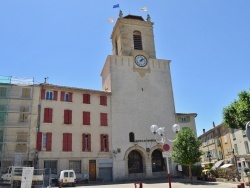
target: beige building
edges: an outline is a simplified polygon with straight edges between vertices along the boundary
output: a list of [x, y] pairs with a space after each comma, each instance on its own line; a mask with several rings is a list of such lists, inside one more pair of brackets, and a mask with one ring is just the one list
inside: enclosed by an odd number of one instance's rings
[[95, 181], [97, 177], [105, 179], [107, 181], [112, 181], [112, 143], [110, 105], [110, 92], [83, 89], [46, 84], [40, 84], [41, 93], [39, 105], [39, 109], [37, 141], [37, 152], [38, 150], [37, 160], [39, 164], [39, 168], [51, 169], [51, 174], [57, 174], [64, 169], [74, 169], [78, 178], [82, 177], [82, 174], [89, 174], [90, 181]]

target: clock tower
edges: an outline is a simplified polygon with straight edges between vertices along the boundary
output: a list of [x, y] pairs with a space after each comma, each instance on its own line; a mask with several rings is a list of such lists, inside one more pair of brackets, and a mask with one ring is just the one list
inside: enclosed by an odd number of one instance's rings
[[167, 131], [167, 136], [170, 140], [174, 138], [172, 127], [175, 123], [175, 110], [170, 71], [170, 60], [157, 59], [155, 49], [153, 26], [149, 14], [145, 20], [141, 16], [129, 15], [123, 17], [121, 11], [119, 17], [113, 29], [111, 37], [113, 54], [108, 56], [101, 73], [103, 90], [111, 91], [110, 109], [111, 109], [109, 120], [112, 127], [112, 134], [111, 139], [113, 154], [113, 181], [129, 180], [158, 177], [162, 175], [166, 178], [166, 165], [165, 161], [162, 157], [162, 147], [155, 141], [154, 136], [150, 130], [150, 126], [154, 124], [165, 127]]

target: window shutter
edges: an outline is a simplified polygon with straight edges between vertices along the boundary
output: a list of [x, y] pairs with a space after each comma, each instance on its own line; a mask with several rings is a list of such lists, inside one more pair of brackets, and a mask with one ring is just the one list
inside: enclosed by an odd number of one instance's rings
[[101, 134], [100, 137], [101, 151], [104, 151], [103, 136], [103, 134]]
[[102, 105], [106, 106], [107, 104], [107, 97], [105, 96], [100, 96], [100, 105]]
[[72, 102], [73, 93], [71, 92], [69, 92], [69, 102]]
[[64, 110], [64, 124], [68, 124], [68, 110]]
[[83, 112], [83, 125], [90, 125], [90, 112]]
[[45, 98], [45, 89], [42, 89], [41, 92], [41, 99], [44, 100]]
[[91, 151], [91, 134], [88, 134], [88, 150]]
[[46, 141], [46, 151], [51, 151], [52, 147], [52, 133], [50, 132], [49, 131], [46, 135], [47, 140]]
[[65, 151], [67, 151], [67, 139], [68, 141], [67, 137], [67, 133], [63, 133], [63, 146], [62, 150]]
[[72, 110], [67, 111], [69, 112], [69, 118], [68, 116], [69, 120], [69, 124], [72, 124]]
[[68, 151], [72, 151], [72, 134], [70, 133], [68, 133]]
[[58, 93], [59, 92], [55, 90], [53, 93], [54, 97], [53, 101], [54, 100], [57, 101]]
[[48, 122], [51, 123], [52, 123], [53, 109], [50, 109], [49, 107], [48, 112]]
[[85, 151], [85, 134], [82, 134], [82, 151]]
[[37, 132], [37, 138], [36, 149], [39, 151], [41, 151], [42, 145], [42, 132]]
[[49, 122], [49, 108], [45, 108], [44, 111], [44, 122]]
[[109, 150], [109, 139], [107, 134], [106, 136], [106, 141], [107, 145], [106, 152], [110, 151]]
[[60, 101], [64, 101], [65, 92], [63, 91], [61, 91]]
[[100, 117], [101, 121], [100, 119], [101, 125], [102, 126], [107, 126], [108, 125], [107, 122], [107, 114], [105, 113], [100, 113]]

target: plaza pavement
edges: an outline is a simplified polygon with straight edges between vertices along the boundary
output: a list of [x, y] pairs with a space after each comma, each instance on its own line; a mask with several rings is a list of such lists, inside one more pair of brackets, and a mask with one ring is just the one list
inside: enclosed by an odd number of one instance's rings
[[[192, 184], [188, 183], [188, 179], [184, 178], [186, 179], [173, 179], [171, 185], [172, 188], [237, 188], [237, 185], [241, 183], [239, 183], [219, 182], [214, 182], [202, 181], [194, 180]], [[96, 184], [89, 183], [91, 184], [78, 185], [75, 187], [82, 188], [129, 188], [135, 188], [134, 182], [127, 182], [125, 183], [119, 183], [103, 184], [105, 183], [98, 184], [94, 183]], [[143, 188], [169, 188], [169, 183], [164, 180], [147, 180], [141, 183], [144, 183], [142, 184]], [[139, 188], [139, 184], [138, 183], [136, 188]], [[247, 188], [247, 186], [244, 187]]]

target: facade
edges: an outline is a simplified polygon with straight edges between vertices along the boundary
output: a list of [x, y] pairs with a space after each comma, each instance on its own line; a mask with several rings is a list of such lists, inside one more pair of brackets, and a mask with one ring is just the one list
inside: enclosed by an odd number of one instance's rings
[[181, 129], [190, 128], [194, 131], [194, 132], [197, 137], [197, 132], [196, 128], [195, 117], [198, 115], [195, 113], [176, 113], [176, 123], [180, 125]]
[[[165, 127], [167, 131], [166, 135], [168, 139], [173, 140], [176, 135], [172, 130], [172, 125], [176, 124], [176, 117], [173, 94], [170, 70], [170, 60], [157, 59], [154, 42], [153, 23], [148, 16], [146, 21], [140, 16], [129, 15], [124, 17], [120, 11], [120, 16], [115, 25], [111, 37], [113, 50], [113, 54], [108, 56], [105, 63], [101, 74], [103, 90], [107, 90], [112, 92], [111, 102], [112, 148], [116, 156], [113, 159], [113, 180], [115, 181], [151, 178], [158, 178], [162, 176], [166, 177], [166, 165], [165, 160], [162, 156], [162, 145], [157, 143], [154, 136], [150, 130], [150, 126], [154, 124]], [[170, 173], [174, 173], [175, 166], [170, 159]], [[194, 124], [190, 124], [190, 127], [195, 128]], [[172, 142], [167, 142], [171, 147]]]
[[33, 78], [21, 78], [6, 76], [1, 76], [0, 79], [0, 129], [1, 169], [4, 170], [7, 166], [16, 165], [34, 166], [33, 162], [35, 157], [35, 153], [36, 149], [35, 146], [37, 119], [37, 108], [38, 104], [32, 99], [38, 98], [38, 91], [34, 86], [33, 82]]
[[37, 137], [37, 159], [39, 168], [51, 169], [51, 174], [58, 174], [61, 170], [68, 169], [74, 169], [78, 178], [82, 177], [82, 174], [89, 174], [90, 181], [95, 181], [97, 177], [104, 179], [107, 181], [112, 181], [112, 152], [110, 151], [112, 147], [111, 125], [110, 122], [110, 92], [90, 90], [67, 87], [45, 84], [41, 84], [40, 87], [41, 93], [39, 105], [39, 121]]
[[230, 134], [230, 138], [232, 145], [233, 150], [234, 152], [235, 158], [237, 162], [237, 167], [238, 165], [239, 169], [243, 168], [243, 169], [247, 167], [248, 168], [250, 168], [250, 158], [249, 141], [246, 135], [246, 131], [244, 130], [236, 129], [232, 129], [230, 128], [229, 130]]
[[205, 166], [210, 163], [214, 164], [218, 161], [223, 161], [225, 165], [226, 164], [234, 164], [234, 159], [233, 150], [230, 138], [229, 128], [225, 126], [221, 124], [217, 126], [214, 125], [214, 127], [206, 132], [205, 133], [205, 129], [203, 129], [203, 134], [198, 137], [202, 140], [202, 144], [201, 149], [204, 153], [204, 155], [202, 158], [202, 162], [201, 164]]

